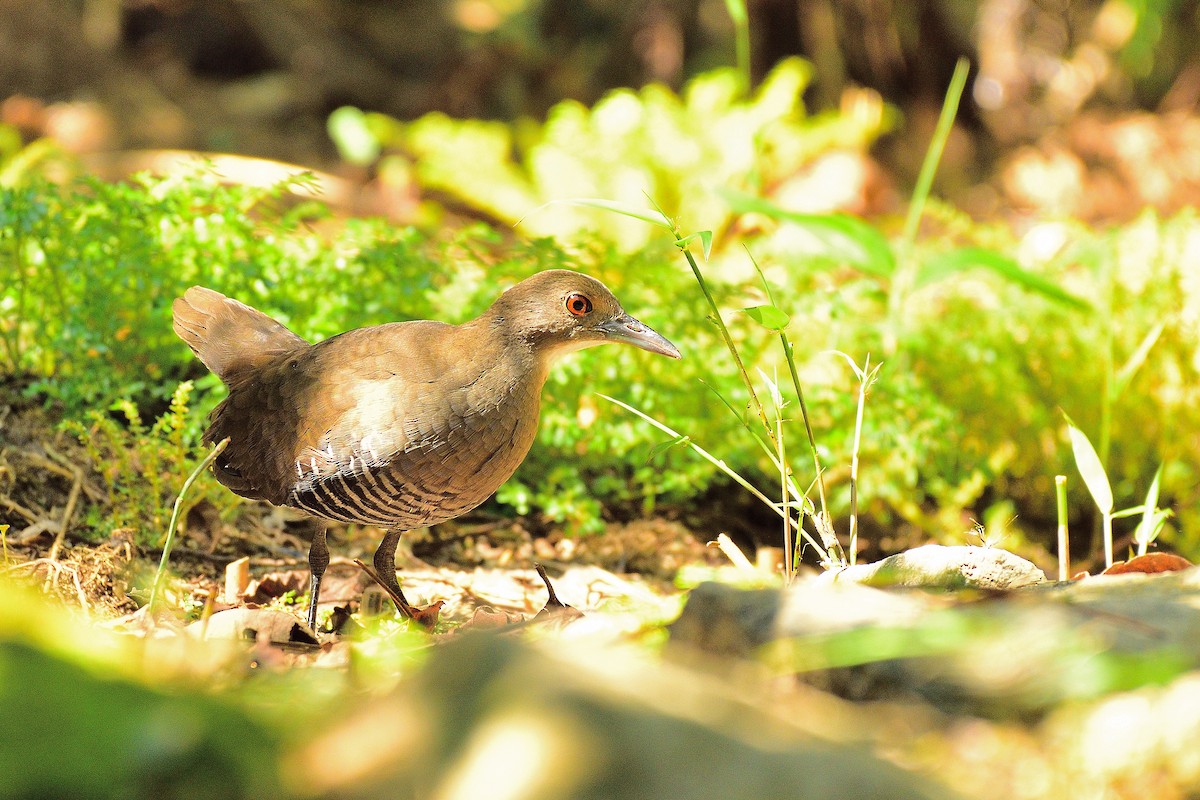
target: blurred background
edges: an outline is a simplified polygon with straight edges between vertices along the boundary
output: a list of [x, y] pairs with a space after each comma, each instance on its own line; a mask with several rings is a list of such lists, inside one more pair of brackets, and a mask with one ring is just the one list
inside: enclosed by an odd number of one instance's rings
[[[736, 61], [734, 26], [723, 0], [463, 0], [252, 2], [229, 0], [3, 0], [0, 8], [0, 119], [28, 138], [48, 133], [74, 153], [106, 153], [163, 147], [246, 154], [337, 170], [338, 152], [326, 131], [329, 114], [345, 104], [408, 121], [435, 110], [455, 117], [501, 120], [540, 119], [563, 98], [593, 105], [612, 89], [660, 82], [678, 91], [690, 77]], [[973, 80], [938, 180], [950, 199], [977, 216], [1030, 208], [1094, 219], [1125, 219], [1146, 203], [1170, 211], [1195, 201], [1200, 169], [1193, 157], [1200, 135], [1194, 115], [1200, 96], [1200, 53], [1193, 45], [1200, 28], [1196, 4], [1179, 0], [984, 0], [848, 0], [753, 0], [749, 3], [750, 71], [757, 82], [786, 56], [802, 55], [814, 68], [803, 100], [811, 110], [835, 109], [862, 87], [878, 93], [900, 116], [870, 152], [884, 167], [875, 180], [911, 185], [957, 57], [970, 57]], [[120, 171], [139, 163], [96, 161], [101, 168]]]

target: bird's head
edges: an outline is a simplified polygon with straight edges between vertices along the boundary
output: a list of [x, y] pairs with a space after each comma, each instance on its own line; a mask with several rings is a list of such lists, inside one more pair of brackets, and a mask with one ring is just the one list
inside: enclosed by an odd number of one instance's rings
[[494, 323], [503, 325], [530, 344], [536, 351], [551, 356], [610, 342], [630, 344], [650, 352], [676, 358], [681, 358], [679, 350], [665, 338], [624, 311], [617, 299], [603, 283], [586, 275], [568, 270], [549, 270], [537, 274], [512, 287], [497, 299], [488, 313]]

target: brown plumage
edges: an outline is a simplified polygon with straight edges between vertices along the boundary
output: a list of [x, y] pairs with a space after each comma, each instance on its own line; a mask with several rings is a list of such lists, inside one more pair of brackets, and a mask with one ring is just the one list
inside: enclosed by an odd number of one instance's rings
[[[296, 507], [323, 519], [376, 525], [389, 530], [374, 560], [382, 578], [395, 582], [394, 548], [402, 531], [453, 519], [484, 502], [519, 466], [533, 442], [538, 424], [540, 392], [553, 359], [575, 349], [616, 341], [677, 358], [680, 354], [667, 340], [626, 314], [603, 283], [574, 271], [554, 270], [537, 274], [504, 293], [479, 318], [459, 326], [431, 321], [403, 322], [353, 330], [313, 346], [265, 314], [211, 290], [194, 286], [173, 303], [175, 331], [229, 388], [229, 397], [214, 410], [204, 441], [232, 440], [213, 468], [219, 481], [241, 496]], [[314, 580], [309, 620], [313, 625], [321, 578], [328, 556], [323, 532], [315, 536], [310, 556]]]

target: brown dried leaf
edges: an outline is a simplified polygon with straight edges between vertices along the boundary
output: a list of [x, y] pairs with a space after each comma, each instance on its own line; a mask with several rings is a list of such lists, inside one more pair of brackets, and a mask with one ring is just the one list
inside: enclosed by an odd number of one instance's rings
[[1108, 575], [1134, 573], [1140, 573], [1153, 574], [1165, 572], [1179, 571], [1191, 568], [1193, 564], [1186, 559], [1174, 554], [1158, 552], [1135, 557], [1125, 562], [1117, 562], [1100, 574]]

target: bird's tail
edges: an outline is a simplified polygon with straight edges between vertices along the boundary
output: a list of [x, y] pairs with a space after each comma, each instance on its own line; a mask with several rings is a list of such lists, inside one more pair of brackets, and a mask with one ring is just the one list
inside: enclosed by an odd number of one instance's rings
[[257, 370], [291, 351], [308, 346], [307, 342], [283, 325], [262, 312], [207, 288], [194, 286], [173, 302], [174, 329], [177, 335], [187, 343], [205, 365], [228, 386], [233, 387]]

